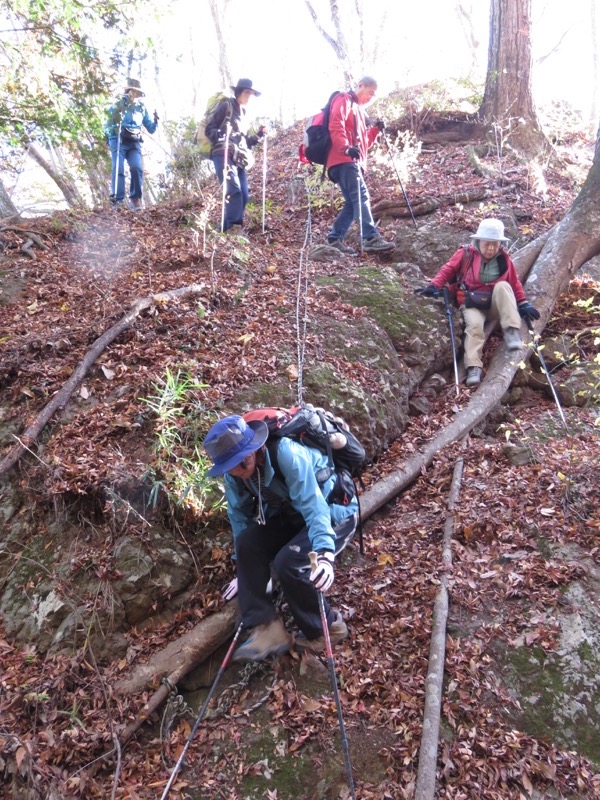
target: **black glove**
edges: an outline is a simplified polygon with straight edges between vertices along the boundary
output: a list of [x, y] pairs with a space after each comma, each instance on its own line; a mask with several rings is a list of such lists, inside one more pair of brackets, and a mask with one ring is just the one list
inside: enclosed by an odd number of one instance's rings
[[440, 291], [433, 283], [429, 283], [427, 286], [414, 290], [414, 293], [420, 295], [424, 297], [429, 297], [438, 298], [440, 295]]
[[360, 152], [358, 148], [358, 147], [353, 146], [351, 147], [346, 148], [345, 153], [345, 154], [353, 159], [358, 160], [360, 160]]
[[518, 310], [521, 317], [526, 321], [536, 320], [540, 318], [540, 312], [527, 301], [525, 301], [518, 306]]
[[381, 118], [379, 118], [374, 121], [373, 126], [379, 128], [379, 129], [382, 133], [385, 131], [386, 127], [384, 120]]
[[153, 115], [154, 119], [154, 123], [157, 124], [159, 120], [159, 116], [155, 110]]
[[266, 129], [265, 125], [261, 125], [258, 129], [256, 134], [259, 139], [262, 139], [266, 134]]

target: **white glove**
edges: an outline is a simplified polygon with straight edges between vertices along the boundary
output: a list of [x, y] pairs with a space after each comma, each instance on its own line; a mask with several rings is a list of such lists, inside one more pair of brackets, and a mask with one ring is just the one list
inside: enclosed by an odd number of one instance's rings
[[318, 554], [315, 567], [311, 569], [310, 580], [315, 584], [315, 588], [325, 593], [332, 585], [334, 580], [334, 554], [330, 552], [323, 552]]
[[237, 576], [226, 586], [222, 593], [222, 596], [225, 601], [228, 601], [232, 599], [237, 595], [238, 591], [238, 581]]
[[[238, 593], [238, 581], [237, 576], [226, 586], [222, 593], [222, 596], [225, 601], [228, 601], [234, 598]], [[266, 594], [270, 595], [273, 591], [273, 584], [271, 578], [266, 587]]]

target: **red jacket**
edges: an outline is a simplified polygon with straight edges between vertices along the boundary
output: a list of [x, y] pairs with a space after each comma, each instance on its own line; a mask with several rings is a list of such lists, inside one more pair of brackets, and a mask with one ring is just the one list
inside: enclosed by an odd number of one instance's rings
[[346, 147], [358, 146], [361, 157], [359, 162], [362, 169], [366, 168], [367, 152], [381, 131], [376, 127], [367, 127], [367, 117], [358, 102], [356, 94], [352, 91], [342, 93], [336, 96], [331, 104], [329, 126], [332, 142], [329, 152], [326, 167], [328, 169], [340, 163], [348, 163], [355, 160], [345, 154]]
[[[508, 281], [513, 290], [518, 305], [527, 299], [513, 262], [505, 249], [500, 247], [498, 258], [501, 272], [499, 277], [496, 281], [489, 283], [482, 283], [479, 279], [482, 257], [478, 250], [471, 245], [467, 245], [467, 254], [463, 247], [459, 248], [445, 265], [440, 270], [431, 281], [439, 290], [447, 283], [451, 291], [456, 295], [460, 285], [464, 285], [468, 290], [481, 290], [492, 287], [500, 281]], [[456, 301], [461, 305], [464, 300], [459, 294]], [[463, 259], [466, 263], [463, 269]]]

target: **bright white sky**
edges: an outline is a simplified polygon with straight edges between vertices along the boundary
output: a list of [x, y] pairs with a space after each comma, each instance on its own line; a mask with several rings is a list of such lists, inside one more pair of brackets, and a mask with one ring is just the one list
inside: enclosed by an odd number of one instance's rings
[[[317, 31], [302, 0], [233, 0], [228, 17], [231, 67], [235, 77], [250, 77], [264, 94], [254, 105], [255, 114], [288, 121], [308, 116], [321, 107], [332, 90], [339, 87], [339, 74], [332, 48]], [[385, 13], [385, 40], [378, 40], [378, 62], [363, 65], [363, 72], [376, 74], [381, 95], [397, 86], [404, 87], [438, 78], [467, 76], [472, 61], [456, 9], [457, 3], [450, 0], [423, 0], [411, 4], [394, 0], [368, 0], [367, 42], [372, 43]], [[592, 27], [592, 0], [533, 0], [534, 89], [538, 105], [555, 98], [569, 101], [588, 115], [593, 92]], [[189, 108], [196, 88], [197, 105], [203, 106], [207, 98], [219, 88], [216, 67], [218, 56], [211, 19], [199, 0], [173, 0], [169, 5], [169, 14], [160, 23], [160, 36], [163, 42], [160, 78], [163, 88], [163, 111], [174, 117], [181, 115], [201, 115], [202, 109]], [[486, 71], [489, 4], [483, 0], [463, 0], [462, 6], [470, 7], [480, 57], [473, 77], [483, 80]], [[329, 0], [312, 0], [324, 23], [328, 20]], [[151, 91], [153, 65], [147, 63], [148, 85]], [[355, 6], [351, 0], [340, 0], [340, 10]], [[596, 29], [600, 23], [600, 11], [597, 12]], [[197, 64], [191, 64], [192, 48]], [[162, 98], [152, 97], [160, 106]]]
[[[226, 32], [233, 78], [249, 77], [263, 94], [251, 101], [249, 115], [276, 120], [286, 125], [315, 113], [334, 89], [341, 88], [341, 75], [333, 50], [317, 30], [302, 0], [229, 0]], [[436, 79], [464, 78], [470, 73], [475, 82], [483, 83], [487, 65], [489, 3], [485, 0], [462, 0], [461, 5], [470, 10], [478, 46], [475, 66], [457, 13], [458, 0], [421, 0], [410, 4], [401, 0], [369, 0], [365, 4], [369, 12], [365, 25], [365, 42], [374, 50], [373, 59], [364, 63], [362, 72], [374, 75], [379, 83], [379, 94]], [[159, 21], [151, 15], [138, 19], [135, 32], [140, 40], [151, 38], [154, 46], [145, 50], [145, 58], [133, 66], [132, 75], [141, 79], [150, 111], [157, 110], [163, 121], [202, 116], [208, 97], [221, 88], [218, 73], [218, 49], [206, 0], [171, 0], [164, 3]], [[564, 101], [582, 113], [591, 133], [597, 131], [598, 119], [591, 121], [594, 91], [599, 92], [594, 80], [592, 7], [596, 0], [532, 0], [534, 67], [534, 97], [538, 108], [554, 101]], [[146, 140], [147, 171], [161, 171], [169, 154], [163, 127]], [[334, 35], [329, 19], [329, 0], [312, 0], [327, 30]], [[339, 0], [341, 12], [356, 6], [354, 0]], [[600, 38], [600, 10], [595, 12], [596, 43]], [[114, 91], [120, 93], [126, 76], [124, 72]], [[377, 39], [385, 17], [384, 35]], [[19, 182], [26, 185], [31, 181], [24, 175]], [[349, 49], [358, 40], [349, 36]], [[596, 115], [600, 106], [600, 97], [596, 97]]]

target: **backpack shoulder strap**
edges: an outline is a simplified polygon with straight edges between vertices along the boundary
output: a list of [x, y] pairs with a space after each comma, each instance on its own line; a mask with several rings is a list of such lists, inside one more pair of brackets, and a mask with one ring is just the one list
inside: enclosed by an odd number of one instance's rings
[[271, 436], [267, 439], [266, 448], [269, 454], [270, 461], [276, 478], [285, 483], [285, 479], [278, 462], [278, 449], [281, 438], [276, 436]]
[[469, 268], [472, 268], [474, 257], [474, 249], [472, 245], [468, 244], [462, 245], [463, 251], [463, 256], [459, 272], [458, 271], [456, 282], [460, 285], [462, 285], [465, 276]]

